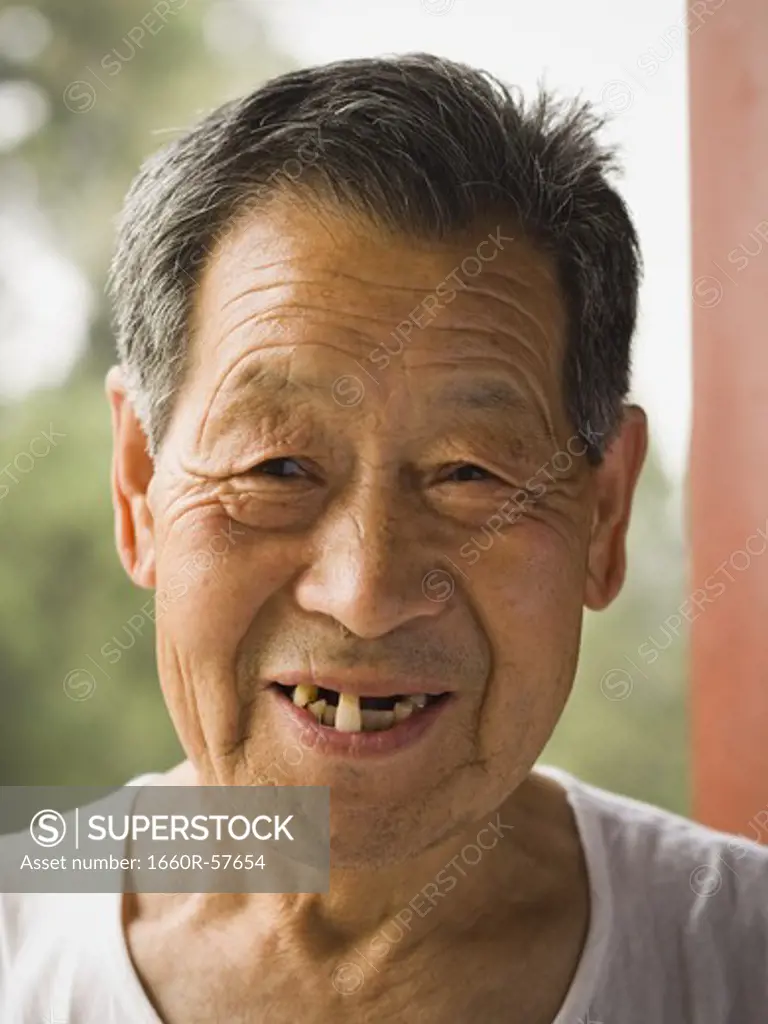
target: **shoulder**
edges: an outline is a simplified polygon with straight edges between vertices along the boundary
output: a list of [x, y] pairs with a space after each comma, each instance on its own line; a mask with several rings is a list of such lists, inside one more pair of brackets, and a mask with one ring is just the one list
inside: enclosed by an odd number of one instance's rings
[[759, 844], [760, 835], [751, 825], [754, 836], [725, 833], [650, 804], [593, 786], [571, 776], [567, 782], [570, 799], [586, 833], [586, 840], [603, 848], [608, 855], [608, 870], [625, 872], [638, 880], [642, 878], [655, 885], [683, 884], [692, 898], [710, 899], [722, 892], [725, 901], [736, 899], [742, 894], [763, 895], [762, 912], [768, 914], [768, 846]]
[[[1, 1012], [12, 988], [22, 983], [31, 987], [42, 984], [41, 978], [57, 974], [69, 958], [75, 956], [83, 944], [110, 927], [118, 912], [119, 894], [92, 892], [18, 892], [20, 872], [19, 867], [29, 849], [28, 835], [25, 831], [0, 835], [0, 1022], [9, 1019]], [[24, 887], [35, 888], [37, 876], [47, 875], [48, 881], [39, 883], [39, 888], [50, 888], [50, 871], [43, 867], [31, 869], [24, 877]], [[146, 773], [128, 780], [124, 786], [138, 786], [157, 783], [161, 773]], [[54, 857], [56, 849], [40, 849], [36, 851], [42, 857]], [[68, 885], [62, 874], [61, 887]]]
[[590, 876], [592, 916], [592, 944], [597, 952], [592, 991], [597, 1019], [624, 1019], [628, 993], [633, 1001], [631, 1020], [695, 1021], [707, 1024], [755, 1024], [768, 998], [768, 849], [749, 836], [721, 832], [652, 805], [587, 784], [568, 773], [545, 767], [563, 785], [575, 816]]
[[701, 1021], [752, 1021], [746, 1010], [741, 1016], [733, 1008], [754, 1006], [754, 1000], [768, 998], [768, 848], [748, 836], [721, 832], [652, 805], [592, 786], [566, 773], [558, 773], [576, 817], [590, 872], [593, 903], [603, 921], [609, 974], [639, 988], [655, 977], [672, 999], [701, 1009]]
[[96, 968], [94, 951], [106, 949], [109, 939], [111, 918], [118, 920], [118, 898], [112, 894], [48, 893], [4, 893], [0, 894], [0, 1019], [5, 1024], [26, 1024], [27, 1020], [50, 1020], [51, 1006], [56, 1006], [56, 1019], [75, 1019], [59, 1017], [60, 1009], [70, 1009], [70, 1000], [82, 997], [83, 989], [90, 993], [90, 1002], [97, 1006], [101, 995], [95, 988], [95, 979], [86, 977], [89, 963]]

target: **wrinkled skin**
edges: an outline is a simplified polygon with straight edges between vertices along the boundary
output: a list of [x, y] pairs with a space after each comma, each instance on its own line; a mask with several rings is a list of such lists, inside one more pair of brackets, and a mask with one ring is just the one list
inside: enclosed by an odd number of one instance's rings
[[[530, 772], [563, 710], [575, 673], [583, 608], [604, 608], [622, 587], [629, 508], [646, 447], [645, 414], [630, 406], [600, 468], [589, 465], [566, 410], [560, 382], [567, 324], [552, 263], [511, 229], [492, 220], [439, 245], [394, 237], [337, 208], [303, 206], [285, 197], [231, 231], [209, 262], [195, 300], [190, 366], [154, 465], [116, 368], [107, 379], [115, 433], [114, 493], [120, 556], [133, 581], [158, 592], [157, 653], [162, 692], [188, 759], [163, 780], [183, 784], [320, 784], [332, 786], [332, 888], [326, 896], [195, 897], [195, 928], [189, 927], [189, 956], [206, 963], [203, 924], [220, 935], [226, 916], [228, 958], [244, 959], [218, 996], [174, 987], [160, 951], [171, 912], [160, 897], [135, 900], [129, 937], [135, 963], [166, 1020], [251, 1019], [245, 1008], [269, 1007], [270, 1020], [404, 1020], [404, 999], [414, 1020], [442, 1020], [452, 1012], [508, 1021], [512, 962], [522, 943], [541, 980], [515, 997], [525, 1020], [553, 1020], [583, 942], [588, 910], [583, 858], [560, 787]], [[380, 761], [330, 757], [303, 743], [301, 758], [285, 756], [297, 739], [276, 710], [267, 684], [292, 670], [439, 681], [456, 696], [421, 741]], [[328, 979], [347, 951], [398, 911], [496, 813], [513, 826], [470, 878], [431, 913], [428, 942], [405, 935], [357, 995], [341, 997]], [[479, 934], [488, 941], [482, 960], [489, 977], [476, 992], [454, 977]], [[391, 965], [412, 946], [440, 983], [425, 990]], [[180, 596], [176, 584], [200, 552], [214, 555]], [[491, 236], [477, 277], [456, 269]], [[421, 322], [403, 343], [391, 332], [415, 310]], [[299, 972], [314, 992], [305, 1007], [287, 979]], [[427, 298], [449, 278], [455, 295], [437, 308]], [[498, 523], [515, 495], [519, 512]], [[467, 934], [481, 913], [484, 925]]]

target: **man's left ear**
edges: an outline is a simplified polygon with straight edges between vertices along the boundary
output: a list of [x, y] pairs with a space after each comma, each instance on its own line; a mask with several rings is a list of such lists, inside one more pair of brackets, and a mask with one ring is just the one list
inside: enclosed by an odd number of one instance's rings
[[621, 427], [605, 454], [603, 462], [595, 471], [594, 512], [588, 558], [587, 577], [584, 603], [590, 610], [601, 610], [613, 601], [623, 585], [626, 568], [626, 540], [635, 488], [646, 455], [648, 439], [647, 419], [644, 411], [636, 405], [626, 405]]

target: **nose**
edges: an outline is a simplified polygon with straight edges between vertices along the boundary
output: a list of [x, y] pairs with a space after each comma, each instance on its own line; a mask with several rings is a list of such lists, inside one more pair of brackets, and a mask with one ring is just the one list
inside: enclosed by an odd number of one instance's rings
[[383, 636], [418, 618], [435, 617], [443, 612], [448, 602], [436, 600], [428, 581], [435, 568], [434, 560], [429, 564], [429, 546], [419, 534], [420, 512], [414, 509], [410, 515], [395, 507], [397, 499], [382, 488], [371, 489], [332, 512], [315, 533], [311, 564], [297, 581], [296, 598], [303, 610], [328, 615], [359, 637], [371, 639]]

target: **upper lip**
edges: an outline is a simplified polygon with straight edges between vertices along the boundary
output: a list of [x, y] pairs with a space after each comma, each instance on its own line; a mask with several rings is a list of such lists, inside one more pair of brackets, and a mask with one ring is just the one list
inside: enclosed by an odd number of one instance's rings
[[357, 671], [319, 675], [314, 675], [304, 672], [286, 672], [273, 677], [271, 681], [290, 687], [300, 685], [320, 687], [361, 697], [388, 697], [398, 695], [437, 695], [452, 691], [453, 688], [442, 681], [424, 679], [413, 680], [397, 677], [383, 677], [379, 674], [374, 677], [362, 672]]

